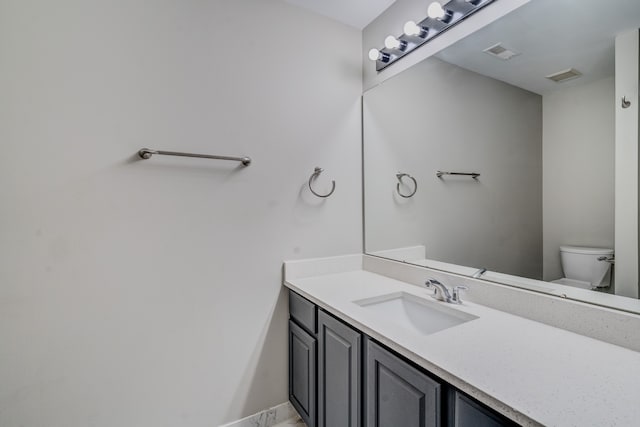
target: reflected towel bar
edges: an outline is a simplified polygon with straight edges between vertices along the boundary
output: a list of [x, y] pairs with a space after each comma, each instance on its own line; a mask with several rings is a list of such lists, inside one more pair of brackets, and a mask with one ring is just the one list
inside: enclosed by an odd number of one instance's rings
[[[398, 181], [396, 189], [397, 194], [404, 198], [410, 198], [414, 196], [416, 194], [418, 185], [416, 179], [410, 175], [406, 173], [397, 172], [396, 176]], [[412, 192], [408, 195], [402, 194], [400, 190], [400, 186], [403, 182], [402, 181], [403, 177], [406, 177], [412, 181], [413, 181], [414, 188]]]
[[148, 148], [143, 148], [138, 151], [139, 157], [143, 159], [147, 159], [151, 158], [154, 154], [160, 155], [177, 156], [184, 157], [201, 158], [221, 160], [225, 160], [236, 161], [241, 162], [245, 166], [249, 166], [251, 163], [251, 158], [245, 156], [243, 157], [220, 156], [214, 155], [209, 155], [178, 152], [157, 150], [153, 150]]
[[477, 179], [480, 175], [480, 173], [476, 173], [474, 172], [470, 173], [462, 172], [455, 172], [437, 171], [436, 176], [441, 179], [443, 175], [464, 176], [469, 176], [477, 180]]

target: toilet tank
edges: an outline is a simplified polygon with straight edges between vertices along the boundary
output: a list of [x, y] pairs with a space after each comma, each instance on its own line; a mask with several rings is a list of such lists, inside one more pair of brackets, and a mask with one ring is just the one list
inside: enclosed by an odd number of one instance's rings
[[610, 263], [602, 261], [598, 261], [598, 257], [606, 256], [607, 257], [612, 257], [614, 253], [614, 249], [604, 248], [583, 247], [571, 246], [561, 246], [560, 251], [562, 268], [566, 278], [588, 282], [594, 286], [608, 286], [610, 282], [609, 279]]

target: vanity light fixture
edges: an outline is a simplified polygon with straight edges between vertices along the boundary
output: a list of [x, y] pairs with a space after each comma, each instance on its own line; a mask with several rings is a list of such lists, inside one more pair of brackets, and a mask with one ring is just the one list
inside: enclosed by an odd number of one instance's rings
[[404, 33], [398, 37], [391, 35], [385, 39], [383, 49], [372, 48], [369, 52], [369, 59], [376, 62], [376, 70], [380, 71], [450, 28], [474, 13], [497, 0], [442, 0], [431, 2], [427, 8], [427, 16], [421, 22], [409, 21], [403, 26]]
[[402, 51], [406, 50], [407, 46], [407, 42], [403, 40], [399, 40], [390, 34], [385, 40], [384, 44], [387, 49], [394, 49]]
[[375, 48], [374, 48], [370, 50], [368, 55], [370, 60], [374, 61], [378, 61], [386, 63], [390, 61], [390, 56], [388, 53], [384, 53], [379, 50]]
[[441, 20], [448, 16], [446, 15], [453, 14], [450, 12], [445, 10], [442, 6], [438, 1], [434, 1], [428, 6], [427, 13], [428, 17], [432, 19], [437, 19]]
[[425, 28], [418, 25], [413, 21], [408, 21], [404, 26], [404, 34], [408, 36], [415, 36], [424, 39], [428, 36], [429, 30], [428, 28]]

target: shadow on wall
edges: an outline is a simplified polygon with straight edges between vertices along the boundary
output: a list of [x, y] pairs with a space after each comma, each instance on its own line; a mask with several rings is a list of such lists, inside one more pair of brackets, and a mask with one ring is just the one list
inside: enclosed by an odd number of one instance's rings
[[[312, 224], [316, 222], [327, 202], [327, 198], [320, 198], [312, 194], [308, 187], [308, 183], [306, 181], [300, 188], [294, 209], [294, 218], [297, 224]], [[325, 182], [318, 184], [318, 190], [324, 193], [327, 188], [330, 189], [332, 187]]]
[[[274, 402], [281, 403], [287, 401], [288, 397], [286, 393], [282, 396], [272, 396], [282, 390], [288, 390], [288, 362], [287, 357], [281, 359], [282, 349], [288, 347], [288, 329], [287, 325], [288, 313], [288, 291], [282, 285], [275, 305], [270, 313], [269, 320], [265, 325], [251, 357], [247, 365], [248, 367], [242, 378], [238, 387], [233, 394], [232, 403], [225, 417], [224, 423], [234, 421], [238, 414], [252, 414], [273, 406]], [[250, 395], [254, 399], [250, 402], [246, 399]], [[277, 365], [279, 369], [272, 369]]]

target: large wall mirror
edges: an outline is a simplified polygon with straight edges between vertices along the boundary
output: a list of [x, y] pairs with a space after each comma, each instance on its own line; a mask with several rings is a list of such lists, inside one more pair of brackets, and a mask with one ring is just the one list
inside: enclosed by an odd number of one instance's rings
[[640, 312], [638, 293], [638, 86], [640, 2], [625, 0], [534, 0], [442, 51], [366, 92], [363, 99], [365, 214], [365, 253], [635, 312]]

